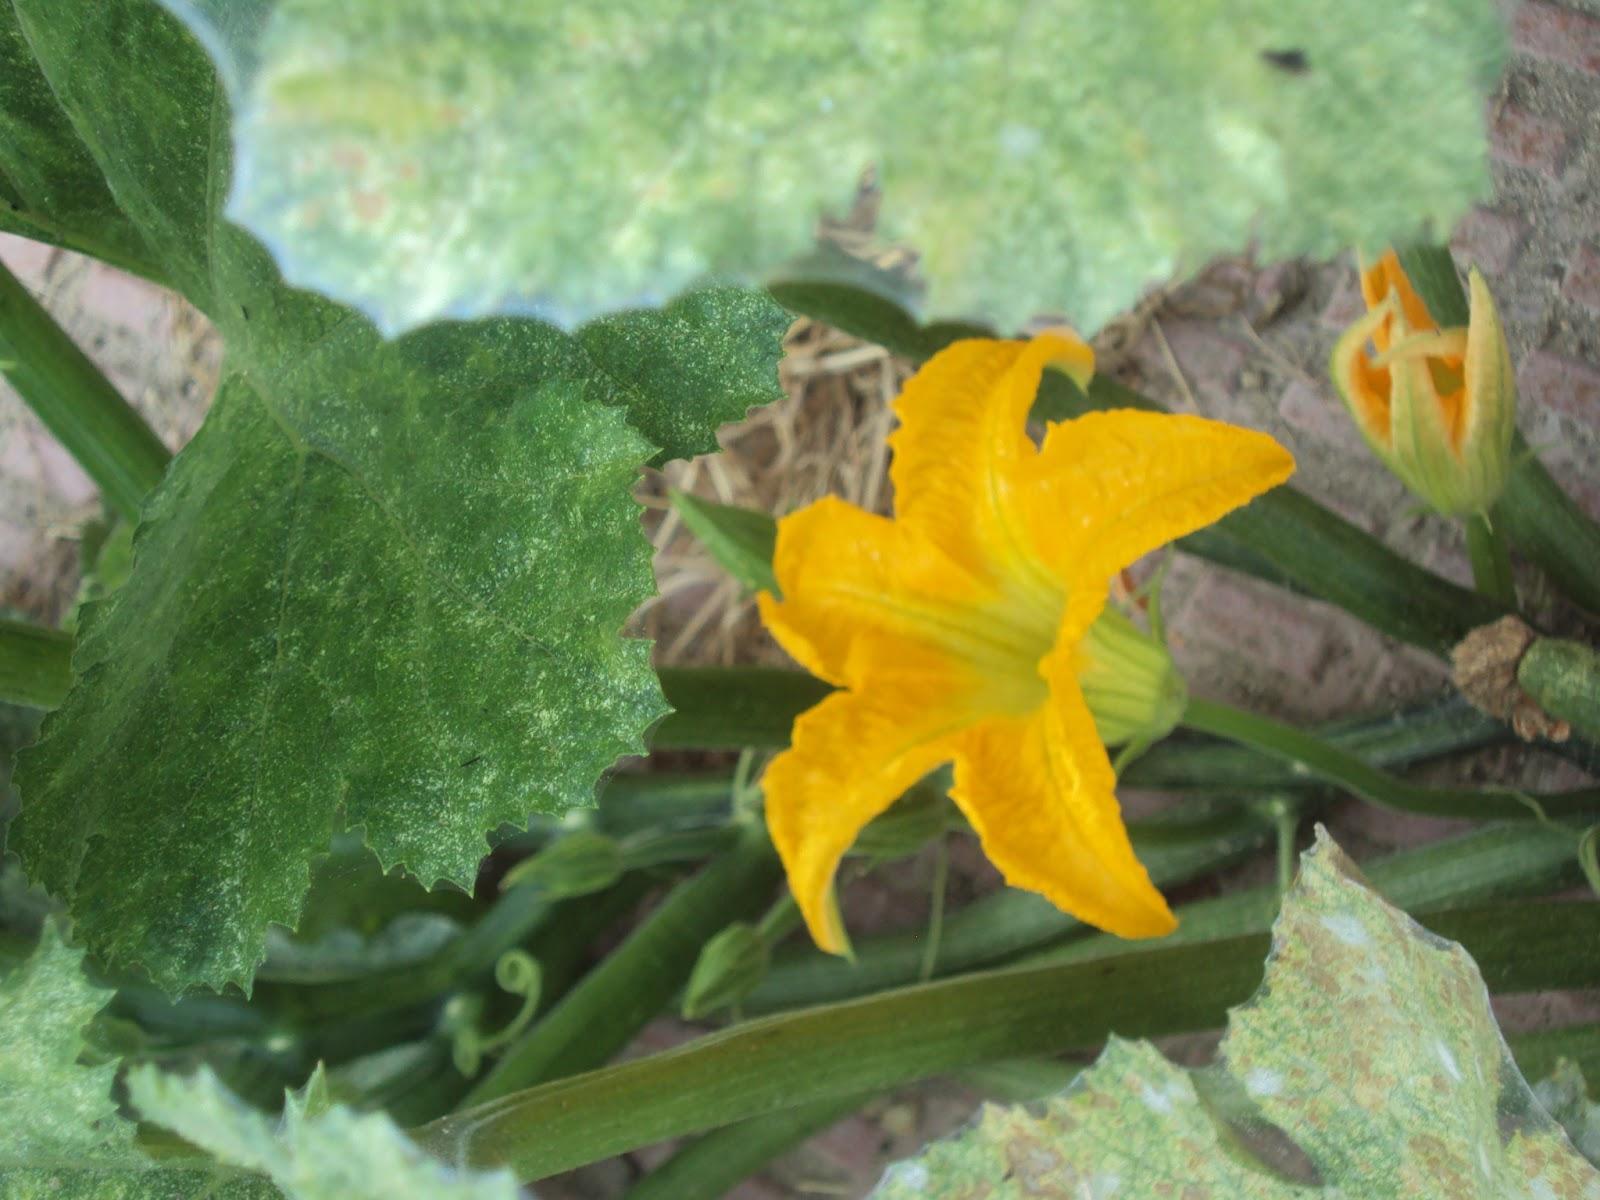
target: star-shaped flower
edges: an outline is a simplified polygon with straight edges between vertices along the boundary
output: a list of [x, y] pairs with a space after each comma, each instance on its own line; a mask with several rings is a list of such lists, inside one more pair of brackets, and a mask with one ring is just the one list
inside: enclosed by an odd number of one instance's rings
[[1050, 426], [1037, 446], [1024, 428], [1047, 363], [1086, 385], [1093, 372], [1093, 351], [1072, 334], [1051, 333], [1026, 342], [977, 339], [957, 342], [928, 362], [908, 383], [895, 408], [901, 425], [892, 439], [895, 516], [887, 519], [830, 497], [780, 520], [774, 566], [782, 596], [761, 595], [762, 618], [786, 650], [811, 671], [841, 689], [797, 719], [791, 748], [771, 762], [764, 779], [768, 824], [816, 944], [835, 953], [849, 949], [831, 886], [840, 861], [863, 827], [927, 772], [954, 762], [953, 796], [1010, 884], [1038, 892], [1078, 918], [1126, 937], [1156, 936], [1172, 930], [1175, 920], [1131, 848], [1115, 796], [1115, 776], [1081, 685], [1091, 628], [1106, 607], [1112, 577], [1143, 555], [1226, 514], [1289, 476], [1294, 460], [1269, 436], [1197, 417], [1133, 411], [1098, 412]]

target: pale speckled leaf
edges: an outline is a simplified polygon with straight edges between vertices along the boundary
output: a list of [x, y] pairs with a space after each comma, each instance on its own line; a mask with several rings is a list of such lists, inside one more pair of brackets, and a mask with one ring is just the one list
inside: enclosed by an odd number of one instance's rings
[[121, 1116], [112, 1094], [116, 1063], [80, 1063], [85, 1050], [84, 1029], [113, 994], [90, 983], [83, 970], [83, 952], [66, 944], [55, 919], [50, 919], [33, 953], [0, 981], [0, 1175], [0, 1195], [9, 1200], [268, 1200], [278, 1194], [268, 1186], [251, 1180], [229, 1179], [206, 1167], [160, 1166], [135, 1149], [135, 1125]]
[[144, 1118], [170, 1129], [229, 1165], [266, 1174], [289, 1200], [518, 1200], [519, 1191], [509, 1172], [461, 1172], [426, 1156], [386, 1115], [362, 1114], [327, 1100], [319, 1072], [301, 1095], [289, 1097], [281, 1119], [275, 1120], [243, 1104], [227, 1090], [207, 1067], [187, 1079], [143, 1067], [129, 1074], [130, 1099]]
[[218, 213], [229, 175], [227, 116], [210, 63], [181, 25], [149, 0], [15, 0], [12, 10], [46, 84], [168, 273], [220, 325], [229, 350], [214, 411], [147, 504], [129, 581], [108, 600], [85, 608], [75, 662], [80, 682], [18, 767], [22, 812], [10, 835], [32, 878], [68, 902], [87, 946], [116, 965], [143, 965], [162, 987], [248, 985], [271, 922], [294, 924], [309, 881], [308, 863], [343, 829], [360, 828], [385, 867], [402, 862], [417, 879], [470, 885], [493, 828], [592, 802], [595, 782], [619, 756], [641, 750], [643, 732], [665, 709], [644, 643], [619, 636], [627, 615], [653, 591], [648, 548], [630, 492], [646, 460], [713, 448], [716, 427], [777, 394], [776, 363], [787, 318], [769, 299], [727, 287], [689, 294], [664, 310], [621, 314], [572, 334], [525, 318], [442, 324], [387, 342], [357, 313], [285, 286], [262, 248]]
[[84, 1066], [77, 1062], [85, 1049], [83, 1030], [114, 994], [90, 983], [83, 971], [83, 952], [67, 945], [54, 918], [46, 921], [34, 952], [0, 981], [0, 1112], [7, 1114], [0, 1137], [0, 1181], [8, 1168], [21, 1164], [40, 1166], [71, 1164], [87, 1158], [111, 1161], [135, 1158], [133, 1127], [121, 1120], [111, 1093], [116, 1065]]
[[970, 0], [707, 4], [678, 0], [614, 0], [557, 6], [506, 0], [162, 0], [195, 27], [221, 63], [234, 95], [241, 165], [228, 211], [272, 246], [291, 279], [360, 305], [391, 331], [444, 315], [531, 310], [564, 321], [671, 296], [702, 275], [757, 279], [806, 247], [818, 214], [846, 208], [862, 168], [878, 166], [887, 230], [923, 251], [933, 313], [992, 318], [1010, 328], [1037, 311], [1063, 312], [1089, 330], [1132, 302], [1147, 284], [1257, 239], [1266, 255], [1329, 254], [1351, 243], [1382, 243], [1448, 227], [1488, 187], [1483, 106], [1504, 51], [1498, 15], [1488, 0], [1149, 0], [1133, 9], [1099, 0], [1052, 0], [1014, 8]]
[[[1192, 1200], [1399, 1200], [1428, 1196], [1470, 1200], [1600, 1200], [1600, 1173], [1574, 1150], [1559, 1126], [1539, 1105], [1505, 1049], [1476, 966], [1460, 946], [1435, 937], [1371, 891], [1337, 847], [1321, 831], [1280, 914], [1263, 984], [1251, 1002], [1233, 1012], [1220, 1050], [1221, 1084], [1173, 1065], [1149, 1044], [1115, 1040], [1073, 1087], [1035, 1113], [1019, 1108], [987, 1108], [976, 1127], [892, 1169], [875, 1194], [880, 1200], [1061, 1197], [1103, 1200], [1170, 1195]], [[1240, 1130], [1267, 1145], [1288, 1143], [1286, 1152], [1254, 1155], [1241, 1148]]]

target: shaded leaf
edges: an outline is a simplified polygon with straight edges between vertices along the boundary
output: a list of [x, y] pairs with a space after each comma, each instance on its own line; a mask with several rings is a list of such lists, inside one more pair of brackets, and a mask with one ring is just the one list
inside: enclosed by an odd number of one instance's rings
[[976, 1127], [892, 1169], [875, 1195], [887, 1200], [905, 1197], [1150, 1196], [1191, 1189], [1195, 1194], [1269, 1200], [1303, 1197], [1394, 1198], [1425, 1196], [1589, 1200], [1600, 1195], [1600, 1174], [1575, 1152], [1556, 1122], [1540, 1107], [1505, 1049], [1476, 966], [1461, 946], [1434, 937], [1370, 890], [1338, 848], [1320, 832], [1274, 928], [1274, 947], [1261, 988], [1251, 1002], [1233, 1012], [1219, 1053], [1221, 1078], [1176, 1068], [1150, 1045], [1113, 1039], [1095, 1066], [1036, 1115], [1022, 1109], [987, 1109]]
[[642, 751], [642, 733], [666, 710], [643, 643], [619, 636], [624, 620], [653, 590], [648, 547], [630, 491], [647, 459], [712, 448], [716, 426], [777, 393], [775, 363], [787, 317], [765, 298], [726, 289], [687, 296], [665, 310], [618, 315], [575, 335], [526, 319], [441, 324], [389, 343], [356, 313], [284, 286], [262, 248], [217, 212], [230, 175], [225, 112], [209, 62], [176, 21], [145, 0], [18, 0], [14, 10], [46, 83], [168, 275], [218, 322], [229, 351], [213, 412], [148, 503], [125, 585], [81, 614], [77, 685], [18, 769], [24, 808], [11, 837], [32, 878], [68, 902], [89, 948], [119, 966], [142, 964], [162, 987], [248, 985], [271, 922], [296, 923], [311, 863], [340, 830], [360, 829], [386, 869], [401, 862], [420, 882], [470, 885], [492, 829], [592, 802], [595, 782], [620, 755]]
[[361, 305], [390, 331], [440, 316], [535, 310], [563, 321], [672, 296], [705, 274], [757, 279], [805, 248], [818, 214], [847, 207], [863, 167], [878, 167], [887, 231], [923, 251], [934, 313], [989, 317], [1009, 329], [1037, 311], [1063, 311], [1091, 331], [1161, 278], [1258, 239], [1266, 255], [1330, 254], [1351, 243], [1385, 243], [1451, 224], [1488, 186], [1482, 103], [1498, 71], [1504, 41], [1493, 6], [1477, 1], [1159, 0], [1131, 19], [1119, 4], [1057, 0], [1013, 12], [968, 0], [739, 6], [636, 0], [556, 6], [489, 0], [443, 5], [425, 0], [163, 0], [201, 32], [230, 81], [242, 165], [228, 210], [274, 248], [291, 279]]
[[267, 1200], [277, 1192], [253, 1181], [227, 1179], [209, 1167], [172, 1163], [159, 1167], [135, 1148], [135, 1125], [121, 1116], [111, 1093], [116, 1063], [85, 1064], [84, 1029], [113, 994], [92, 984], [83, 973], [83, 952], [67, 945], [55, 920], [47, 921], [32, 956], [0, 980], [0, 1113], [0, 1194], [11, 1200]]
[[206, 1067], [189, 1079], [142, 1067], [129, 1074], [130, 1098], [143, 1117], [170, 1129], [229, 1165], [266, 1174], [288, 1200], [518, 1200], [519, 1192], [509, 1173], [460, 1172], [427, 1157], [383, 1114], [361, 1114], [331, 1101], [320, 1070], [301, 1093], [289, 1097], [280, 1121], [240, 1103]]

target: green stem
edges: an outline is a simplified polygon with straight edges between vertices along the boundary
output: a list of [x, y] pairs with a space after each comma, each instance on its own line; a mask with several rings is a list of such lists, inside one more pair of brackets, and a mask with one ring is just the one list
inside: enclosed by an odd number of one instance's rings
[[[802, 1105], [875, 1092], [985, 1061], [1058, 1052], [1097, 1044], [1112, 1030], [1125, 1037], [1152, 1036], [1214, 1028], [1257, 988], [1270, 939], [1263, 933], [1195, 945], [1134, 950], [1102, 961], [995, 972], [885, 993], [863, 1000], [750, 1022], [677, 1049], [545, 1085], [453, 1114], [413, 1133], [424, 1149], [447, 1161], [480, 1166], [503, 1164], [527, 1181], [653, 1143]], [[1463, 943], [1493, 991], [1514, 991], [1591, 986], [1600, 980], [1600, 906], [1549, 902], [1440, 913], [1427, 922], [1438, 935]]]
[[1280, 897], [1287, 893], [1293, 881], [1297, 863], [1296, 856], [1296, 842], [1299, 830], [1300, 806], [1295, 801], [1282, 797], [1275, 797], [1268, 802], [1266, 810], [1274, 823], [1278, 890]]
[[1589, 738], [1600, 738], [1600, 653], [1580, 642], [1542, 637], [1531, 644], [1517, 666], [1517, 681], [1548, 715], [1568, 722], [1574, 730]]
[[696, 1139], [626, 1192], [623, 1200], [694, 1200], [723, 1195], [776, 1158], [853, 1113], [872, 1098], [870, 1094], [828, 1098], [731, 1125]]
[[[1461, 751], [1502, 744], [1514, 739], [1508, 727], [1479, 712], [1458, 694], [1411, 709], [1335, 721], [1315, 727], [1315, 736], [1376, 766], [1393, 767]], [[1306, 786], [1311, 780], [1293, 766], [1235, 742], [1193, 738], [1170, 738], [1156, 746], [1127, 770], [1121, 784], [1163, 791], [1215, 791], [1237, 794]]]
[[1503, 531], [1486, 516], [1479, 514], [1464, 518], [1467, 545], [1475, 586], [1480, 594], [1510, 609], [1514, 609], [1517, 602], [1515, 585], [1508, 550]]
[[521, 1088], [598, 1066], [629, 1042], [646, 1023], [662, 1011], [685, 982], [704, 942], [733, 920], [754, 915], [766, 902], [781, 873], [764, 829], [752, 822], [742, 832], [738, 844], [675, 890], [633, 933], [503, 1056], [467, 1098], [478, 1105]]
[[1600, 787], [1533, 797], [1503, 789], [1462, 789], [1429, 787], [1403, 781], [1318, 738], [1277, 721], [1206, 700], [1191, 698], [1182, 722], [1187, 727], [1245, 744], [1349, 791], [1372, 804], [1396, 811], [1432, 816], [1488, 820], [1538, 819], [1600, 814]]
[[0, 263], [0, 369], [30, 407], [98, 485], [107, 504], [129, 521], [137, 521], [144, 497], [160, 482], [171, 455], [145, 422], [9, 270]]
[[53, 709], [64, 699], [72, 681], [71, 666], [72, 639], [71, 634], [0, 617], [0, 700], [42, 709]]

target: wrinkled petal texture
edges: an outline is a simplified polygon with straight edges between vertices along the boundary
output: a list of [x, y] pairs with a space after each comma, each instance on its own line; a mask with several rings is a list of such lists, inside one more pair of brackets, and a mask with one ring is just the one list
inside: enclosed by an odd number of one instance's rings
[[1000, 605], [997, 590], [956, 563], [939, 546], [901, 522], [864, 511], [838, 498], [827, 497], [780, 521], [773, 565], [783, 599], [764, 593], [758, 598], [763, 620], [785, 650], [818, 677], [842, 687], [864, 687], [871, 681], [870, 661], [938, 653], [975, 662], [1012, 661], [1030, 648], [1005, 622], [983, 619]]
[[1115, 796], [1115, 778], [1077, 679], [1080, 639], [1105, 606], [1111, 576], [1148, 552], [1217, 519], [1288, 477], [1293, 459], [1270, 437], [1200, 418], [1130, 411], [1102, 412], [1052, 426], [1036, 447], [1025, 426], [1046, 366], [1055, 365], [1085, 384], [1093, 364], [1090, 349], [1074, 336], [1051, 333], [1025, 343], [976, 339], [956, 343], [929, 362], [908, 384], [896, 408], [901, 424], [893, 440], [896, 516], [885, 519], [830, 497], [780, 521], [773, 565], [782, 597], [760, 596], [762, 617], [781, 644], [810, 671], [844, 689], [798, 719], [791, 748], [774, 759], [764, 778], [769, 825], [806, 923], [819, 947], [841, 953], [848, 946], [832, 895], [839, 862], [864, 827], [925, 773], [954, 761], [955, 797], [1010, 883], [1043, 894], [1084, 921], [1129, 937], [1156, 936], [1173, 928], [1172, 916], [1132, 851]]
[[871, 689], [835, 692], [796, 720], [791, 748], [775, 758], [762, 777], [769, 833], [784, 864], [794, 898], [817, 945], [829, 953], [847, 953], [848, 942], [834, 902], [833, 882], [840, 861], [862, 829], [923, 776], [952, 758], [951, 738], [980, 716], [973, 697], [982, 684], [956, 665], [930, 656], [910, 665], [887, 666]]
[[1110, 579], [1119, 571], [1160, 546], [1210, 524], [1288, 478], [1295, 466], [1291, 454], [1267, 435], [1199, 417], [1129, 410], [1097, 412], [1050, 427], [1024, 481], [1030, 538], [1066, 591], [1067, 605], [1057, 640], [1057, 645], [1078, 640], [1104, 607]]
[[1040, 893], [1063, 910], [1092, 925], [1129, 938], [1161, 936], [1175, 928], [1176, 921], [1132, 849], [1115, 795], [1115, 776], [1078, 685], [1069, 654], [1057, 652], [1043, 666], [1050, 690], [1049, 700], [1032, 714], [988, 719], [964, 733], [958, 741], [952, 797], [978, 832], [986, 854], [1011, 885]]
[[1093, 369], [1093, 350], [1074, 336], [1047, 333], [1027, 342], [974, 339], [957, 342], [933, 358], [908, 382], [894, 409], [901, 425], [891, 439], [896, 521], [926, 537], [974, 575], [1000, 589], [1058, 602], [1056, 583], [1042, 569], [1024, 514], [1028, 471], [1039, 455], [1025, 428], [1046, 364], [1058, 364], [1085, 384]]

